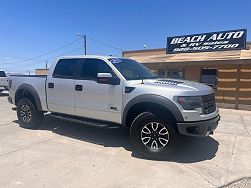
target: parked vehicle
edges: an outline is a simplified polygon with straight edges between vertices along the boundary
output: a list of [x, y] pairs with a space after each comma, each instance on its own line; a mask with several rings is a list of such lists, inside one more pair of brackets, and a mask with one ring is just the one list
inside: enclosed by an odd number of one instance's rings
[[2, 70], [0, 70], [0, 93], [5, 90], [7, 90], [8, 83], [8, 79], [4, 71]]
[[20, 125], [26, 128], [33, 128], [39, 126], [45, 112], [51, 112], [52, 114], [67, 117], [81, 118], [91, 123], [107, 124], [111, 123], [123, 126], [130, 127], [130, 139], [133, 145], [139, 153], [149, 157], [157, 157], [170, 154], [173, 148], [175, 148], [179, 135], [200, 136], [207, 136], [212, 133], [216, 129], [220, 117], [215, 102], [214, 90], [210, 87], [206, 85], [194, 82], [182, 80], [165, 79], [159, 78], [144, 66], [131, 59], [113, 57], [95, 56], [71, 56], [58, 58], [52, 65], [47, 76], [10, 76], [9, 95], [9, 102], [17, 105], [17, 114]]

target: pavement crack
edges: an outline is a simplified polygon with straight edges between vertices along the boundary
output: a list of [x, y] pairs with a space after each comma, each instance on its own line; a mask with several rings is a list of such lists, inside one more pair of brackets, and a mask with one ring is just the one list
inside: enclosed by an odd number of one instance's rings
[[241, 121], [245, 130], [246, 130], [247, 134], [250, 135], [249, 130], [248, 132], [247, 126], [244, 120], [242, 115], [240, 115]]
[[183, 166], [186, 168], [191, 170], [201, 177], [203, 179], [209, 183], [211, 185], [215, 187], [216, 187], [218, 186], [210, 182], [207, 178], [202, 175], [196, 170], [188, 166], [182, 165]]
[[[220, 188], [226, 188], [233, 184], [237, 183], [244, 180], [249, 181], [251, 180], [251, 177], [241, 177], [233, 181], [227, 183], [219, 187]], [[245, 185], [242, 187], [245, 187], [246, 183]]]
[[36, 145], [39, 145], [40, 144], [48, 141], [52, 139], [50, 138], [48, 138], [48, 139], [40, 141], [41, 142], [37, 142], [24, 147], [5, 153], [1, 154], [0, 153], [0, 157], [8, 155], [22, 150], [32, 147]]
[[238, 136], [235, 136], [235, 138], [232, 149], [231, 154], [231, 158], [229, 163], [228, 172], [227, 179], [227, 183], [229, 181], [230, 171], [230, 170], [232, 163], [234, 153], [236, 142]]

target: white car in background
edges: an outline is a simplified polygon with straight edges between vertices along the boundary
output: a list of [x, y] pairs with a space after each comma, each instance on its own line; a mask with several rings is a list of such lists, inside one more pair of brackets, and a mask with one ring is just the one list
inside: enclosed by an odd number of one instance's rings
[[2, 70], [0, 70], [0, 92], [1, 92], [8, 89], [8, 79], [4, 71]]

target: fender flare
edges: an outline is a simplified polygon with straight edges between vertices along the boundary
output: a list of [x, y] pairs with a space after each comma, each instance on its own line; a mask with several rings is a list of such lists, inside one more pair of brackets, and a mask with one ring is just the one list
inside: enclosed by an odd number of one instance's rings
[[[16, 91], [15, 96], [15, 101], [16, 99], [16, 95], [19, 90], [24, 90], [29, 92], [34, 98], [36, 105], [36, 106], [38, 110], [38, 111], [42, 111], [42, 107], [41, 103], [40, 98], [36, 90], [32, 85], [28, 84], [21, 84]], [[17, 105], [16, 103], [15, 105]]]
[[126, 105], [123, 112], [122, 119], [122, 124], [125, 125], [127, 114], [131, 108], [132, 107], [137, 104], [145, 102], [149, 102], [157, 104], [165, 108], [171, 112], [175, 118], [177, 122], [183, 122], [184, 120], [184, 119], [180, 111], [176, 105], [169, 99], [162, 96], [151, 94], [143, 94], [145, 95], [140, 95], [130, 100]]

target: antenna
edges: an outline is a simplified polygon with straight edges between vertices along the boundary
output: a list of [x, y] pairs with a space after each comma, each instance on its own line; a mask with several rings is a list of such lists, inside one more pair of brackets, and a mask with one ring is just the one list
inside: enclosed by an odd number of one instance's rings
[[141, 76], [141, 82], [142, 80], [141, 84], [144, 84], [144, 76], [142, 71]]

